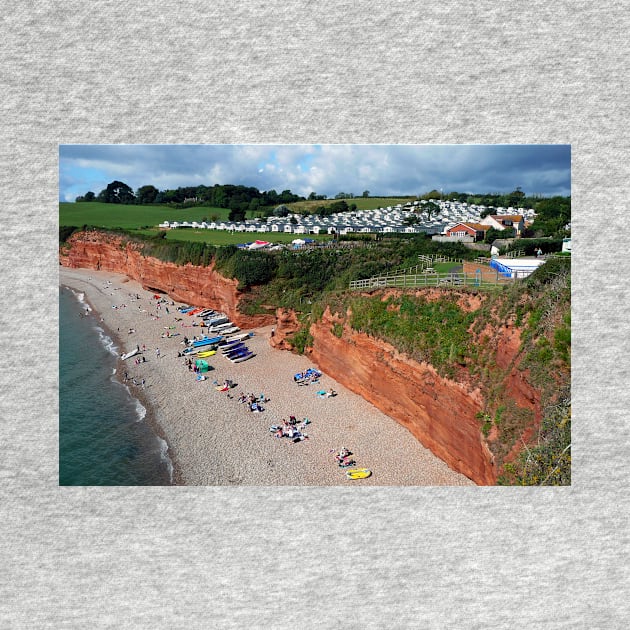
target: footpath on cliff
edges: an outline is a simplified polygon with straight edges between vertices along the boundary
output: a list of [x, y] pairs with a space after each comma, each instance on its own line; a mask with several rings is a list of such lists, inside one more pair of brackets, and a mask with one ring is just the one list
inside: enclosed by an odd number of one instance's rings
[[[131, 359], [119, 363], [119, 377], [128, 372], [130, 392], [149, 406], [149, 414], [169, 446], [169, 453], [175, 464], [178, 482], [187, 485], [368, 485], [417, 486], [438, 485], [475, 485], [468, 478], [455, 472], [418, 442], [410, 432], [384, 413], [325, 374], [318, 384], [300, 387], [293, 380], [294, 375], [316, 365], [306, 357], [272, 348], [269, 342], [273, 326], [256, 328], [247, 344], [257, 355], [244, 363], [234, 364], [218, 354], [207, 359], [212, 367], [207, 380], [198, 381], [178, 354], [183, 348], [183, 338], [201, 334], [200, 328], [192, 327], [193, 319], [176, 311], [179, 302], [157, 310], [154, 294], [121, 274], [85, 269], [60, 268], [60, 283], [82, 293], [93, 310], [92, 314], [114, 337], [120, 354], [143, 345], [145, 362], [137, 364]], [[295, 444], [289, 438], [275, 438], [268, 428], [292, 416], [310, 421], [305, 430], [309, 438]], [[372, 477], [350, 481], [334, 460], [335, 452], [344, 447], [351, 451], [358, 467], [372, 469]], [[263, 394], [267, 400], [262, 413], [253, 413], [236, 400], [241, 393]], [[226, 378], [237, 384], [229, 393], [217, 391], [212, 382], [222, 383]], [[339, 394], [331, 398], [319, 398], [316, 392], [333, 388]], [[144, 387], [133, 385], [133, 379], [140, 384], [144, 378]], [[213, 304], [204, 302], [201, 306], [212, 308]]]

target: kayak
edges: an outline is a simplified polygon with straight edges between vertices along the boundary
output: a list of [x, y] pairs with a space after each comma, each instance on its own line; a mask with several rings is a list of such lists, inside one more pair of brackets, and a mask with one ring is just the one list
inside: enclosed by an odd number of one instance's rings
[[216, 354], [216, 350], [208, 350], [197, 353], [196, 357], [199, 358], [203, 358], [207, 357], [212, 356]]
[[131, 351], [127, 353], [121, 355], [121, 359], [124, 360], [136, 355], [140, 351], [136, 348]]
[[363, 479], [371, 476], [372, 472], [368, 469], [360, 469], [354, 468], [356, 469], [349, 469], [345, 472], [348, 479]]

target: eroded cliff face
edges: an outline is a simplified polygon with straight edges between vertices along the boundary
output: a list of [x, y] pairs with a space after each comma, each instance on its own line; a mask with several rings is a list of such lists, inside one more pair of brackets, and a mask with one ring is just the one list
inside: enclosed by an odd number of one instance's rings
[[246, 316], [237, 310], [241, 295], [237, 289], [238, 281], [226, 278], [214, 270], [214, 265], [204, 267], [189, 265], [179, 266], [172, 263], [167, 263], [151, 257], [142, 257], [137, 244], [131, 243], [119, 237], [100, 233], [85, 232], [73, 234], [69, 240], [69, 246], [60, 251], [60, 262], [64, 267], [85, 268], [122, 273], [139, 282], [144, 288], [164, 292], [172, 299], [196, 306], [212, 308], [225, 312], [235, 324], [243, 328], [253, 328], [271, 324], [275, 319], [273, 315]]
[[419, 441], [454, 469], [480, 484], [493, 484], [496, 479], [491, 453], [485, 443], [475, 414], [483, 407], [479, 392], [469, 391], [463, 385], [441, 378], [430, 365], [412, 361], [388, 344], [357, 332], [344, 325], [341, 338], [332, 332], [337, 319], [326, 310], [321, 321], [311, 327], [313, 342], [311, 357], [327, 374], [334, 374], [336, 379], [406, 427]]
[[273, 334], [270, 339], [270, 345], [276, 349], [287, 350], [293, 350], [293, 345], [289, 338], [299, 330], [301, 326], [296, 313], [292, 310], [279, 308], [276, 312], [276, 325]]
[[[481, 485], [495, 485], [498, 472], [494, 457], [489, 447], [490, 441], [496, 438], [496, 430], [485, 439], [477, 415], [484, 407], [484, 400], [481, 392], [465, 374], [457, 381], [441, 377], [430, 364], [417, 362], [402, 354], [389, 344], [353, 330], [345, 323], [346, 319], [326, 310], [320, 322], [313, 324], [310, 329], [313, 341], [308, 353], [319, 368], [405, 426], [420, 442], [454, 469]], [[497, 360], [506, 374], [503, 385], [507, 394], [520, 406], [533, 411], [537, 421], [541, 418], [540, 396], [526, 380], [526, 375], [517, 368], [520, 337], [517, 329], [505, 327], [494, 332], [493, 341], [497, 347]], [[277, 324], [272, 343], [279, 348], [291, 348], [290, 338], [299, 328], [297, 317], [290, 311], [278, 309]]]
[[[481, 485], [495, 484], [498, 472], [490, 446], [497, 437], [496, 426], [484, 437], [476, 414], [484, 408], [483, 394], [474, 385], [464, 368], [455, 381], [441, 377], [430, 364], [415, 362], [385, 342], [352, 330], [346, 323], [346, 318], [326, 311], [321, 320], [311, 326], [312, 346], [307, 351], [315, 364], [330, 376], [367, 400], [403, 425], [424, 445], [454, 469]], [[199, 306], [210, 307], [225, 311], [235, 323], [244, 328], [275, 324], [270, 342], [275, 348], [292, 350], [291, 337], [301, 328], [295, 311], [278, 309], [275, 315], [249, 317], [237, 312], [240, 297], [235, 280], [226, 279], [211, 267], [180, 266], [141, 256], [137, 246], [118, 237], [84, 233], [71, 236], [69, 247], [61, 250], [60, 259], [62, 265], [123, 273], [141, 283], [145, 288], [163, 291], [176, 300]], [[501, 384], [506, 394], [521, 408], [532, 410], [537, 423], [541, 419], [540, 394], [527, 382], [527, 372], [518, 369], [520, 340], [520, 331], [509, 323], [497, 329], [489, 326], [479, 337], [487, 336], [497, 365], [506, 374]], [[474, 296], [464, 295], [458, 305], [462, 308], [475, 310], [479, 305]], [[428, 299], [439, 299], [439, 291], [422, 293]], [[515, 456], [519, 450], [516, 445], [506, 461]]]

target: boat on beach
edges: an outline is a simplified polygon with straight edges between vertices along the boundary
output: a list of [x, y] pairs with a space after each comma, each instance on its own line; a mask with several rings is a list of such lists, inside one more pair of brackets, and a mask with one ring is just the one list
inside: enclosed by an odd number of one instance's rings
[[231, 327], [223, 329], [222, 328], [219, 332], [223, 335], [228, 335], [236, 333], [240, 331], [241, 330], [239, 327], [235, 326], [231, 326]]
[[223, 336], [220, 335], [212, 337], [206, 337], [192, 342], [191, 346], [194, 348], [197, 348], [212, 344], [217, 344], [223, 340]]
[[235, 334], [227, 333], [223, 332], [222, 335], [227, 338], [224, 341], [219, 344], [222, 348], [230, 344], [236, 343], [252, 337], [254, 333], [248, 332], [241, 333]]
[[239, 352], [248, 351], [248, 349], [246, 345], [242, 344], [238, 344], [238, 345], [222, 351], [223, 356], [232, 356]]
[[229, 322], [229, 318], [223, 314], [219, 314], [215, 317], [203, 321], [205, 326], [211, 327], [225, 323]]
[[235, 342], [227, 344], [220, 346], [220, 349], [223, 354], [230, 352], [237, 348], [241, 348], [246, 346], [245, 345], [243, 341], [235, 341]]
[[122, 354], [120, 358], [123, 360], [125, 360], [134, 356], [138, 354], [139, 352], [139, 348], [135, 348], [129, 352]]
[[243, 345], [245, 344], [241, 341], [235, 341], [235, 342], [223, 345], [219, 345], [218, 347], [221, 351], [222, 354], [225, 354], [237, 348], [245, 346]]
[[251, 351], [250, 351], [246, 354], [242, 355], [235, 358], [230, 358], [231, 363], [239, 363], [247, 360], [255, 356], [255, 354]]
[[209, 327], [209, 331], [212, 332], [220, 332], [229, 328], [235, 327], [234, 326], [234, 324], [230, 321], [224, 323], [215, 325]]

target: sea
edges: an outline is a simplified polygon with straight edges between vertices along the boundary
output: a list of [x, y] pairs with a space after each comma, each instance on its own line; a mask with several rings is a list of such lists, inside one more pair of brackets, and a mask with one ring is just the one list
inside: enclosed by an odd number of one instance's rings
[[148, 421], [146, 408], [117, 377], [117, 364], [120, 351], [81, 292], [60, 285], [59, 308], [60, 343], [59, 348], [59, 484], [65, 486], [103, 486], [171, 485], [173, 481], [173, 466], [168, 453], [167, 443], [153, 431]]

